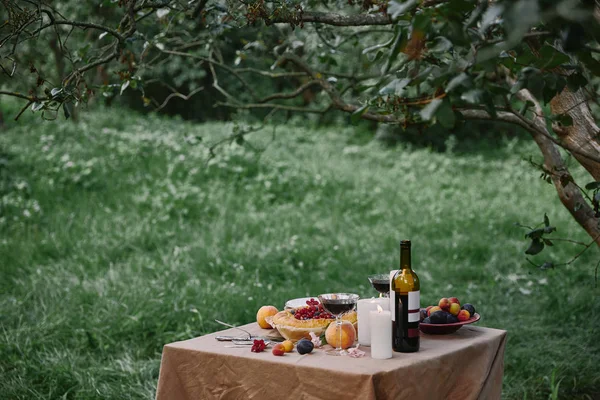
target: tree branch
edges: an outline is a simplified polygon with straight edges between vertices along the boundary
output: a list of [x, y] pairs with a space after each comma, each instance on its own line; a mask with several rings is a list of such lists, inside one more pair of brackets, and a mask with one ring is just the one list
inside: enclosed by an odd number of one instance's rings
[[[321, 23], [336, 26], [359, 26], [382, 25], [391, 25], [393, 22], [389, 16], [384, 14], [367, 14], [345, 15], [331, 13], [317, 12], [311, 12], [305, 11], [298, 15], [299, 22], [310, 23]], [[291, 22], [290, 17], [275, 17], [269, 21], [275, 23], [287, 23]]]
[[265, 103], [271, 100], [278, 99], [289, 99], [294, 98], [298, 96], [308, 89], [313, 86], [320, 86], [320, 83], [317, 81], [310, 81], [297, 88], [295, 91], [287, 93], [275, 93], [268, 96], [264, 98], [259, 100], [258, 103]]

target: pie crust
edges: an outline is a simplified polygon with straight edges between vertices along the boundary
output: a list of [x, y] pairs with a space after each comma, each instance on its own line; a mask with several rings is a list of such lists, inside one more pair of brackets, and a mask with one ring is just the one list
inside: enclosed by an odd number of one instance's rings
[[[296, 319], [292, 313], [288, 311], [281, 311], [271, 317], [267, 317], [266, 321], [281, 334], [284, 338], [295, 342], [303, 338], [311, 339], [310, 332], [312, 332], [319, 337], [326, 329], [330, 323], [335, 322], [335, 319], [312, 319], [302, 320]], [[352, 311], [342, 316], [342, 320], [352, 322], [356, 330], [357, 327], [357, 315], [356, 311]]]

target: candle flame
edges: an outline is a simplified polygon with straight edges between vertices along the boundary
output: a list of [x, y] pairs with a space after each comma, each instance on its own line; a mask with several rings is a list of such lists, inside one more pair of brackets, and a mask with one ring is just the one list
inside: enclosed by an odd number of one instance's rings
[[377, 308], [378, 313], [384, 312], [383, 311], [383, 309], [378, 303]]

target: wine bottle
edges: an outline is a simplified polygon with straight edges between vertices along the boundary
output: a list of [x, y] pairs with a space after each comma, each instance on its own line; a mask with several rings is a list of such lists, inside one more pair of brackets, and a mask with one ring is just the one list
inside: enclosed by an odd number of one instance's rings
[[420, 284], [418, 276], [411, 268], [411, 242], [408, 240], [402, 240], [400, 244], [400, 269], [396, 272], [391, 281], [391, 295], [393, 295], [392, 312], [392, 346], [395, 352], [415, 352], [419, 350], [420, 342], [419, 332], [420, 310]]

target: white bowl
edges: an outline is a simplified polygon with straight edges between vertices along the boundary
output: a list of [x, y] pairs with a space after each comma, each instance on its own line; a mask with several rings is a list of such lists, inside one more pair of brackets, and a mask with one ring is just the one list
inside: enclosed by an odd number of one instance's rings
[[[310, 298], [312, 297], [306, 297], [304, 298], [299, 298], [288, 300], [285, 304], [285, 310], [289, 310], [304, 306], [308, 306], [307, 305], [306, 301], [312, 299]], [[314, 297], [311, 298], [319, 302], [318, 298], [316, 296]]]

